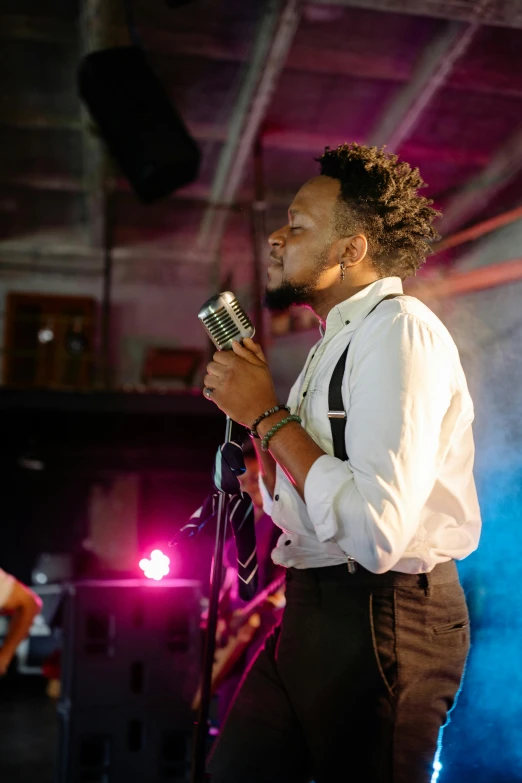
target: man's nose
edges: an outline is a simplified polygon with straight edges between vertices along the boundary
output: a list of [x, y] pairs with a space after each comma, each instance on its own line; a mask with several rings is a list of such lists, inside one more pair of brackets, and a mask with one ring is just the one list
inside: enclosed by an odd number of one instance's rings
[[285, 242], [285, 238], [284, 227], [275, 231], [269, 236], [268, 241], [269, 244], [272, 249], [276, 250], [284, 246]]

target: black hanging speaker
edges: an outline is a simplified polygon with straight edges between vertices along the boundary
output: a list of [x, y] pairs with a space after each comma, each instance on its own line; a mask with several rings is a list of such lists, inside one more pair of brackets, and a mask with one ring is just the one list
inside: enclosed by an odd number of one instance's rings
[[150, 66], [143, 51], [135, 46], [105, 49], [88, 54], [81, 62], [78, 74], [79, 92], [110, 151], [141, 201], [150, 203], [168, 195], [174, 190], [195, 180], [198, 174], [201, 155], [199, 148], [188, 132], [180, 115], [170, 101], [163, 87]]

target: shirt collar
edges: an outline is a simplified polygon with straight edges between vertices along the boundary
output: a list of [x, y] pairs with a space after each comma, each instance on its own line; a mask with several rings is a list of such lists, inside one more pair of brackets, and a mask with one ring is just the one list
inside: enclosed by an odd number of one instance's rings
[[348, 325], [348, 331], [354, 330], [381, 298], [392, 293], [403, 293], [402, 280], [398, 277], [386, 277], [376, 281], [332, 308], [327, 317], [325, 329], [320, 325], [321, 336], [328, 340]]

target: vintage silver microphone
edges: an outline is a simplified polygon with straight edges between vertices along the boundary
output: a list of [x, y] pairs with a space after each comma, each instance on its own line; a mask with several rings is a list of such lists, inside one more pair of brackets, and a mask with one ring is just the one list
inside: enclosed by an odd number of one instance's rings
[[225, 291], [209, 299], [199, 311], [198, 316], [212, 341], [218, 350], [232, 350], [232, 340], [242, 341], [245, 337], [252, 338], [255, 334], [255, 329], [248, 316], [241, 307], [233, 293], [229, 291]]
[[[217, 626], [223, 557], [229, 509], [229, 497], [224, 489], [219, 489], [216, 519], [216, 538], [210, 584], [209, 606], [202, 672], [201, 696], [193, 748], [193, 761], [191, 775], [191, 783], [202, 783], [207, 779], [205, 775], [205, 762], [207, 742], [207, 730], [211, 693], [212, 672], [214, 660], [216, 630]], [[214, 296], [205, 303], [197, 315], [213, 343], [219, 351], [232, 350], [232, 341], [254, 336], [255, 330], [250, 320], [237, 301], [233, 293], [226, 291]], [[253, 539], [253, 553], [239, 564], [252, 568], [253, 563], [257, 572], [257, 560], [255, 556], [255, 535], [252, 516], [252, 528], [250, 532]], [[224, 450], [232, 440], [232, 420], [227, 416]], [[238, 537], [238, 532], [231, 518], [239, 555], [244, 550]], [[241, 537], [249, 533], [246, 517], [240, 524]], [[217, 460], [221, 457], [219, 449]], [[239, 442], [235, 448], [241, 448]], [[246, 546], [252, 550], [252, 544]]]
[[[248, 316], [239, 304], [234, 294], [228, 290], [210, 298], [202, 307], [198, 313], [198, 317], [212, 341], [218, 350], [232, 350], [232, 340], [241, 341], [247, 337], [254, 337], [255, 329]], [[226, 425], [225, 442], [230, 441], [232, 436], [232, 421], [227, 416]]]

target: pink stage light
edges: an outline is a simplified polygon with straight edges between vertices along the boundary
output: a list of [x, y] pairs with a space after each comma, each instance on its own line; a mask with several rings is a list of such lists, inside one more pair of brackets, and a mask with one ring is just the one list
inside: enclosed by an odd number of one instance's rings
[[143, 570], [145, 577], [159, 581], [170, 572], [170, 561], [169, 557], [162, 553], [160, 549], [156, 549], [151, 552], [150, 559], [144, 558], [139, 562], [139, 567]]

